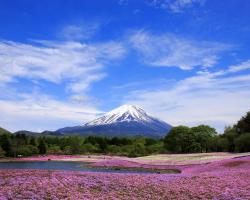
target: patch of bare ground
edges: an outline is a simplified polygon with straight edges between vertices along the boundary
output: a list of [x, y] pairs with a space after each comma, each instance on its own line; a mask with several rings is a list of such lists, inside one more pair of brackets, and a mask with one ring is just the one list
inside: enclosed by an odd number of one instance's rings
[[243, 164], [245, 164], [249, 163], [250, 165], [250, 162], [248, 161], [231, 161], [233, 162], [228, 162], [223, 165], [223, 166], [228, 167], [237, 167]]

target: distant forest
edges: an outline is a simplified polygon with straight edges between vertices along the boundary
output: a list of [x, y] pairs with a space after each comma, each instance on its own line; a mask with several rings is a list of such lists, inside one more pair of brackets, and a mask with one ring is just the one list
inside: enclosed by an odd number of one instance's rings
[[166, 134], [165, 138], [159, 139], [140, 137], [115, 137], [109, 138], [105, 137], [91, 136], [86, 137], [80, 136], [40, 136], [42, 135], [32, 136], [20, 133], [13, 134], [4, 129], [0, 129], [0, 157], [13, 157], [37, 155], [52, 154], [100, 154], [119, 155], [133, 157], [143, 156], [152, 154], [163, 153], [187, 153], [210, 152], [250, 152], [250, 111], [245, 116], [240, 119], [233, 127], [226, 127], [223, 134], [218, 134], [214, 128], [206, 125], [201, 125], [193, 127], [181, 126], [173, 127], [168, 134]]

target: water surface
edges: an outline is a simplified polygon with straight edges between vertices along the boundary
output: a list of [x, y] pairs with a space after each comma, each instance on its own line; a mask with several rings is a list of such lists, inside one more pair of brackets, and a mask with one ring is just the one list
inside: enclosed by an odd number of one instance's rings
[[53, 161], [21, 161], [15, 162], [11, 161], [13, 162], [0, 162], [0, 169], [30, 169], [49, 170], [59, 170], [76, 171], [95, 172], [106, 172], [125, 173], [154, 173], [152, 172], [142, 171], [138, 169], [120, 169], [118, 170], [114, 168], [109, 169], [103, 168], [92, 168], [88, 166], [88, 163], [80, 162], [73, 162]]

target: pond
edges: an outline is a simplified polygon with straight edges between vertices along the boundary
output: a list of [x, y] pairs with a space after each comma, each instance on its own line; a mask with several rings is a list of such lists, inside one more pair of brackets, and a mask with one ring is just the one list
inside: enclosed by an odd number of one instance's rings
[[53, 161], [20, 161], [16, 162], [12, 161], [13, 162], [0, 162], [0, 169], [29, 169], [50, 170], [63, 170], [74, 171], [95, 172], [105, 172], [126, 173], [155, 173], [151, 171], [143, 171], [139, 169], [131, 169], [103, 168], [92, 168], [88, 166], [88, 163], [80, 162], [73, 162]]

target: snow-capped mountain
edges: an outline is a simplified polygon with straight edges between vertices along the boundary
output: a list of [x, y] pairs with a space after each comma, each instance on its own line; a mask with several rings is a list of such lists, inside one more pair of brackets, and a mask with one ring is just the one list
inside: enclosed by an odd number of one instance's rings
[[100, 125], [104, 125], [109, 124], [122, 122], [126, 121], [128, 122], [132, 121], [143, 122], [148, 123], [156, 119], [149, 116], [148, 116], [144, 110], [137, 106], [131, 105], [123, 105], [105, 114], [105, 115], [90, 122], [85, 124], [85, 125], [89, 126]]
[[81, 126], [72, 127], [68, 127], [57, 130], [57, 132], [64, 134], [71, 134], [92, 135], [115, 136], [137, 136], [139, 135], [153, 137], [160, 137], [165, 136], [167, 132], [171, 129], [171, 125], [170, 125], [163, 121], [153, 117], [149, 115], [141, 108], [137, 106], [131, 105], [123, 105], [111, 111], [100, 117]]

